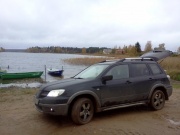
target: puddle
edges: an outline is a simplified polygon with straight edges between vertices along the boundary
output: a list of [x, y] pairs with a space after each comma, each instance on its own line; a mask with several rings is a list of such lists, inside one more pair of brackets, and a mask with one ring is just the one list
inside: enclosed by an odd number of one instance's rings
[[178, 122], [174, 121], [170, 119], [167, 119], [171, 124], [179, 126], [177, 125], [180, 125], [180, 121]]

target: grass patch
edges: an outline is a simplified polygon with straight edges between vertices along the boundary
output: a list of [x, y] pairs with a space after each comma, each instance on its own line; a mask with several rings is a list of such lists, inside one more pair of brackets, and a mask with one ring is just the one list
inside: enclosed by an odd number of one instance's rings
[[37, 88], [26, 88], [14, 87], [10, 87], [8, 88], [0, 88], [0, 95], [1, 99], [0, 97], [0, 102], [14, 102], [19, 100], [23, 100], [24, 97], [25, 99], [27, 95], [33, 96], [38, 90]]
[[171, 79], [175, 80], [180, 81], [180, 69], [179, 71], [177, 70], [175, 71], [167, 71], [167, 74], [170, 75]]
[[173, 86], [172, 84], [173, 88], [178, 89], [180, 89], [180, 84], [173, 84]]
[[171, 80], [171, 85], [172, 85], [174, 89], [180, 89], [180, 81]]
[[161, 62], [160, 63], [160, 64], [163, 68], [164, 69], [168, 71], [180, 71], [180, 57], [168, 57]]
[[23, 95], [32, 94], [32, 95], [36, 93], [38, 90], [38, 88], [28, 88], [14, 87], [9, 87], [7, 88], [0, 88], [0, 97], [2, 97], [8, 95], [12, 95], [16, 96]]

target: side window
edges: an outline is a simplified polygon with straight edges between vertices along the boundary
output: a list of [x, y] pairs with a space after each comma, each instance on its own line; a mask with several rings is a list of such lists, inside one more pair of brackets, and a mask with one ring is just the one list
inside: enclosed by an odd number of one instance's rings
[[149, 64], [149, 65], [151, 69], [153, 74], [161, 74], [162, 72], [159, 67], [155, 64]]
[[129, 78], [129, 70], [128, 65], [120, 65], [116, 66], [112, 68], [108, 71], [106, 75], [112, 75], [113, 77], [113, 79], [118, 79]]
[[146, 64], [131, 64], [131, 68], [132, 72], [131, 70], [132, 76], [132, 77], [145, 76], [149, 75], [150, 74]]

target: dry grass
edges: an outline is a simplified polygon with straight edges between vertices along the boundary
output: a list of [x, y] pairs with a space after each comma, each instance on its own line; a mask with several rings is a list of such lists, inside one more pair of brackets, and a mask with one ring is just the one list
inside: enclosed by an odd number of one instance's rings
[[[169, 57], [165, 59], [161, 62], [160, 60], [160, 64], [167, 72], [171, 77], [172, 79], [180, 81], [180, 57]], [[64, 62], [75, 65], [84, 65], [88, 66], [102, 61], [107, 60], [120, 59], [130, 57], [126, 55], [118, 55], [114, 57], [90, 57], [78, 58], [64, 59]]]
[[[106, 60], [120, 59], [130, 57], [126, 55], [118, 55], [120, 56], [110, 57], [90, 57], [78, 58], [64, 59], [63, 61], [70, 64], [77, 65], [90, 65]], [[173, 71], [180, 70], [180, 57], [169, 57], [165, 59], [161, 62], [160, 63], [160, 64], [163, 68], [164, 69], [168, 71]]]
[[176, 70], [180, 70], [180, 57], [169, 57], [165, 59], [159, 64], [166, 70], [171, 70], [169, 71]]
[[108, 58], [104, 58], [102, 57], [98, 58], [94, 57], [95, 58], [86, 57], [84, 58], [78, 58], [64, 59], [63, 61], [69, 64], [78, 65], [84, 65], [88, 66], [105, 60]]
[[180, 84], [172, 84], [173, 88], [178, 89], [180, 89]]
[[171, 85], [172, 85], [174, 89], [179, 89], [180, 91], [180, 81], [175, 80], [171, 79]]
[[163, 68], [164, 69], [165, 69], [170, 76], [171, 78], [172, 79], [180, 81], [180, 57], [169, 57], [165, 59], [164, 58], [164, 62], [163, 60], [160, 64]]
[[63, 61], [69, 64], [78, 65], [84, 65], [88, 66], [102, 61], [108, 60], [119, 59], [125, 58], [128, 56], [123, 55], [122, 56], [114, 57], [90, 57], [78, 58], [64, 59]]
[[36, 88], [29, 88], [13, 87], [9, 87], [7, 88], [0, 88], [0, 95], [1, 99], [0, 97], [0, 102], [6, 102], [6, 101], [10, 102], [14, 102], [16, 100], [21, 100], [23, 99], [22, 96], [27, 95], [31, 95], [31, 96], [35, 95], [35, 93], [39, 90]]

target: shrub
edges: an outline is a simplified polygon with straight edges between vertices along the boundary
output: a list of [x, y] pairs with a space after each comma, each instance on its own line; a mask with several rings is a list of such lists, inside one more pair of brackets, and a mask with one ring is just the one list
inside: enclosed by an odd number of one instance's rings
[[180, 70], [178, 71], [170, 71], [166, 72], [168, 73], [169, 76], [170, 74], [171, 79], [175, 80], [180, 81]]

